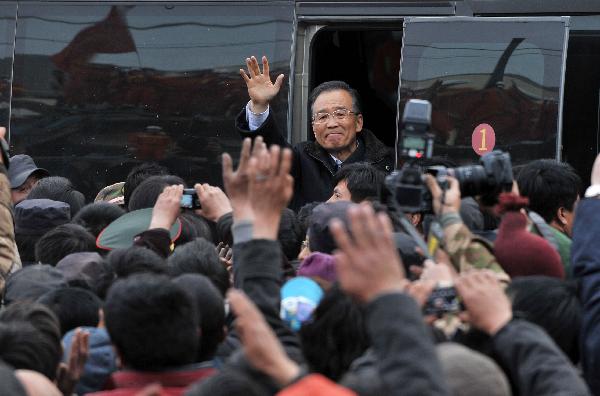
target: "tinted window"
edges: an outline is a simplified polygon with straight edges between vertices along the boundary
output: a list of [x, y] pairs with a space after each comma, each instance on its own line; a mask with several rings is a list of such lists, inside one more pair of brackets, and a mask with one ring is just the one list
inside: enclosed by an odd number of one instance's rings
[[[54, 174], [68, 176], [91, 199], [102, 187], [124, 179], [131, 168], [144, 161], [157, 161], [189, 182], [221, 183], [220, 155], [224, 150], [237, 154], [241, 141], [234, 128], [234, 119], [248, 99], [239, 71], [248, 55], [267, 55], [272, 63], [272, 72], [289, 74], [291, 51], [293, 9], [287, 1], [266, 5], [147, 4], [141, 5], [70, 5], [26, 4], [19, 8], [16, 44], [11, 144], [15, 153], [26, 152]], [[273, 107], [282, 124], [286, 123], [287, 99], [286, 86]]]
[[[472, 136], [477, 126], [488, 124], [495, 132], [495, 148], [510, 151], [514, 163], [521, 163], [535, 158], [556, 156], [565, 27], [564, 21], [509, 22], [470, 20], [464, 21], [407, 22], [405, 29], [405, 37], [402, 59], [399, 112], [403, 111], [404, 104], [412, 97], [432, 101], [432, 128], [436, 135], [435, 155], [448, 155], [461, 163], [477, 161], [478, 156], [472, 147]], [[476, 143], [482, 147], [487, 144], [484, 140]]]
[[11, 91], [11, 85], [12, 63], [14, 43], [15, 33], [15, 25], [16, 7], [15, 3], [7, 2], [0, 5], [0, 125], [7, 126], [10, 112], [9, 107]]

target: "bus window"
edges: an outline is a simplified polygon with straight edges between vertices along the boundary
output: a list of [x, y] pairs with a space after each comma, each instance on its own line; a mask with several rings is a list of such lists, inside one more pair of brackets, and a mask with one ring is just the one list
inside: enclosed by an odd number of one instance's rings
[[10, 110], [9, 109], [11, 91], [12, 65], [13, 53], [15, 34], [15, 26], [16, 4], [11, 2], [7, 2], [0, 5], [0, 126], [8, 126]]
[[559, 157], [560, 131], [559, 117], [560, 111], [567, 18], [508, 20], [504, 19], [466, 18], [410, 18], [406, 20], [399, 93], [399, 113], [403, 111], [404, 104], [410, 98], [427, 99], [433, 104], [432, 128], [436, 136], [435, 155], [448, 156], [460, 163], [477, 162], [478, 156], [494, 148], [509, 151], [514, 164], [523, 163], [535, 158]]
[[[27, 152], [36, 159], [37, 164], [56, 174], [67, 176], [91, 199], [105, 185], [124, 180], [131, 167], [146, 161], [156, 161], [191, 184], [195, 182], [221, 183], [220, 154], [224, 151], [238, 153], [241, 141], [234, 127], [234, 118], [247, 102], [247, 93], [238, 71], [248, 55], [267, 55], [271, 61], [273, 74], [283, 73], [289, 76], [293, 25], [293, 3], [280, 2], [276, 4], [173, 4], [165, 2], [133, 5], [25, 3], [19, 8], [16, 39], [13, 108], [11, 121], [13, 153]], [[285, 126], [287, 114], [287, 83], [274, 104], [275, 114]]]
[[[310, 89], [323, 82], [331, 80], [343, 80], [359, 91], [362, 100], [364, 117], [364, 127], [374, 132], [378, 138], [390, 147], [394, 147], [396, 125], [397, 91], [402, 39], [402, 30], [397, 27], [387, 29], [379, 28], [368, 29], [363, 26], [360, 30], [354, 27], [338, 28], [327, 28], [318, 32], [313, 39], [311, 52]], [[312, 137], [312, 132], [307, 135]]]

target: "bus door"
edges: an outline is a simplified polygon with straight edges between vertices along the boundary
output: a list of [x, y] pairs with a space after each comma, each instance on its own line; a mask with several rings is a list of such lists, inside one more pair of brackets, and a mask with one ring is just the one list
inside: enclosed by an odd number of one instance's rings
[[562, 145], [561, 140], [563, 87], [569, 23], [569, 17], [495, 18], [467, 17], [409, 17], [404, 20], [404, 32], [398, 93], [398, 132], [402, 129], [401, 118], [406, 101], [413, 98], [429, 100], [432, 104], [432, 130], [435, 135], [434, 155], [449, 158], [460, 164], [477, 162], [480, 156], [497, 148], [510, 153], [515, 166], [537, 158], [561, 158]]

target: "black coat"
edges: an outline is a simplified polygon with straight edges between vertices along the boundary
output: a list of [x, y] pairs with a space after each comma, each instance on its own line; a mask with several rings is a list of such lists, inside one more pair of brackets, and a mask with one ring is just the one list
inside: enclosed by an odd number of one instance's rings
[[[268, 145], [275, 144], [293, 149], [293, 163], [291, 173], [295, 181], [293, 198], [289, 206], [296, 211], [308, 202], [324, 202], [332, 196], [334, 186], [333, 179], [337, 169], [328, 152], [317, 143], [313, 141], [302, 142], [292, 147], [281, 133], [271, 113], [262, 125], [255, 131], [250, 132], [244, 108], [236, 120], [236, 126], [242, 137], [249, 137], [253, 138], [260, 134]], [[387, 173], [394, 169], [395, 155], [394, 150], [384, 145], [370, 130], [364, 129], [358, 133], [359, 144], [363, 145], [360, 152], [352, 155], [343, 163], [366, 162]]]

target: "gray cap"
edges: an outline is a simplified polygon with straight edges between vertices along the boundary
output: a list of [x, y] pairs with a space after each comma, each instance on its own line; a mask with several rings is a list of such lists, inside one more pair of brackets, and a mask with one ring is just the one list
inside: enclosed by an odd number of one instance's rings
[[63, 202], [46, 199], [26, 199], [17, 204], [14, 209], [15, 223], [15, 232], [20, 235], [42, 235], [55, 227], [69, 222], [71, 217], [69, 204]]
[[8, 175], [12, 189], [17, 188], [23, 184], [30, 175], [37, 171], [40, 175], [40, 178], [49, 176], [51, 174], [46, 169], [37, 167], [34, 161], [30, 156], [23, 154], [19, 154], [10, 158], [10, 166], [8, 171]]
[[6, 282], [4, 294], [4, 304], [8, 305], [13, 302], [18, 301], [34, 301], [43, 294], [49, 291], [67, 286], [67, 282], [60, 270], [45, 264], [35, 264], [23, 268], [15, 272], [9, 276]]

